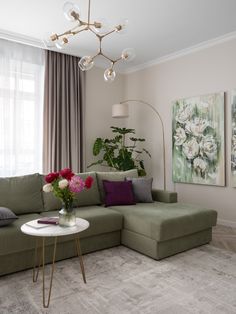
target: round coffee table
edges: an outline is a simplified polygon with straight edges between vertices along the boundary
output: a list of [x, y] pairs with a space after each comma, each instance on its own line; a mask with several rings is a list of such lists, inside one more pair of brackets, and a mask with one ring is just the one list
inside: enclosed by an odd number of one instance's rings
[[[76, 218], [76, 225], [72, 227], [62, 227], [58, 225], [53, 225], [49, 224], [42, 228], [38, 229], [32, 227], [26, 224], [36, 223], [37, 219], [24, 224], [20, 227], [22, 232], [28, 235], [38, 237], [36, 238], [35, 253], [33, 273], [33, 282], [37, 282], [40, 267], [42, 266], [43, 284], [43, 306], [48, 309], [49, 306], [51, 294], [54, 270], [56, 254], [57, 242], [57, 237], [71, 235], [75, 235], [75, 241], [77, 254], [79, 258], [81, 270], [83, 278], [84, 283], [86, 283], [85, 271], [83, 263], [83, 259], [80, 244], [79, 233], [85, 230], [89, 227], [89, 223], [86, 219]], [[54, 245], [52, 261], [50, 281], [49, 291], [47, 301], [46, 303], [45, 298], [45, 239], [50, 237], [54, 237]], [[41, 256], [39, 256], [39, 243], [41, 239]]]

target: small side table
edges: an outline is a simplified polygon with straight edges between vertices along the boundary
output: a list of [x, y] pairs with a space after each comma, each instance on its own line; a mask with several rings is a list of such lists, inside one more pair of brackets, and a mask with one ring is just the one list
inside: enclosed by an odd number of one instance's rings
[[[71, 235], [75, 235], [75, 243], [77, 254], [79, 258], [81, 270], [83, 278], [84, 283], [86, 283], [85, 271], [83, 261], [80, 244], [79, 233], [85, 230], [89, 227], [89, 223], [86, 219], [76, 218], [76, 225], [72, 227], [62, 227], [58, 225], [47, 225], [46, 227], [39, 229], [34, 228], [24, 223], [21, 227], [21, 231], [26, 234], [37, 237], [36, 239], [35, 252], [34, 264], [33, 273], [33, 282], [37, 282], [40, 267], [42, 266], [43, 286], [43, 304], [44, 308], [48, 308], [49, 306], [51, 294], [55, 262], [56, 255], [57, 241], [57, 237], [62, 236]], [[48, 297], [46, 303], [45, 292], [45, 238], [49, 237], [54, 237], [54, 245], [52, 261], [51, 270], [50, 283]], [[39, 254], [39, 243], [41, 239], [41, 254]]]

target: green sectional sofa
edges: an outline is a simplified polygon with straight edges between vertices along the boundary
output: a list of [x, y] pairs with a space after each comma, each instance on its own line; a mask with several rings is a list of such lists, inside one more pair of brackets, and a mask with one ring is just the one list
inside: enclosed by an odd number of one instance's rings
[[[138, 177], [136, 169], [123, 172], [93, 172], [78, 174], [84, 178], [90, 175], [94, 178], [94, 183], [91, 189], [80, 193], [75, 202], [77, 216], [90, 221], [90, 227], [80, 234], [82, 253], [87, 253], [119, 245], [124, 245], [139, 252], [158, 260], [185, 250], [210, 242], [212, 234], [212, 228], [216, 223], [217, 213], [213, 210], [201, 208], [197, 206], [177, 203], [177, 194], [172, 192], [153, 190], [154, 203], [139, 203], [135, 205], [106, 207], [102, 205], [104, 194], [102, 180], [123, 180], [127, 177]], [[18, 216], [17, 220], [9, 226], [0, 227], [0, 275], [6, 274], [30, 268], [33, 264], [35, 239], [22, 233], [20, 229], [21, 225], [28, 221], [47, 216], [57, 216], [62, 203], [51, 194], [41, 192], [45, 180], [41, 174], [34, 174], [20, 177], [6, 178], [0, 178], [0, 207], [8, 207]], [[58, 238], [57, 260], [73, 257], [76, 253], [74, 243], [71, 236]], [[52, 238], [46, 242], [46, 262], [51, 262], [52, 246]]]

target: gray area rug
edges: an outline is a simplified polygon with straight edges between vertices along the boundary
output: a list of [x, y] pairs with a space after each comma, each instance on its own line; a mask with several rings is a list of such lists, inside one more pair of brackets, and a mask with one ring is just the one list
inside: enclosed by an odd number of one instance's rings
[[166, 314], [207, 313], [236, 313], [236, 254], [207, 245], [174, 256], [160, 261], [154, 260], [122, 246], [89, 254], [84, 256], [87, 279], [87, 284], [83, 284], [78, 258], [70, 259], [57, 263], [55, 273], [51, 301], [49, 309], [42, 309], [42, 283], [40, 277], [38, 283], [32, 283], [32, 270], [21, 272], [0, 278], [0, 313], [29, 314], [45, 313], [68, 314], [134, 314], [162, 313]]

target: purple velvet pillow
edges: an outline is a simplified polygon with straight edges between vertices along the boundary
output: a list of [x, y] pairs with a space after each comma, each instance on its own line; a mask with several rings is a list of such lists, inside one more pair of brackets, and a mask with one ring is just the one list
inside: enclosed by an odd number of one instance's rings
[[133, 192], [132, 181], [113, 181], [103, 180], [103, 184], [105, 193], [105, 206], [126, 205], [133, 205], [135, 204], [135, 200]]

